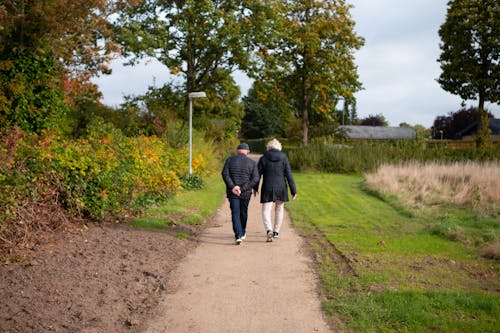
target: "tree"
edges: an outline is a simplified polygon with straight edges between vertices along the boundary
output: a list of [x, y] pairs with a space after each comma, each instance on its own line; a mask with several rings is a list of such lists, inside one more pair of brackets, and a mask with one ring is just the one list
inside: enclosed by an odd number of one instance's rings
[[0, 127], [18, 124], [25, 129], [37, 131], [49, 125], [52, 117], [59, 117], [68, 110], [67, 103], [84, 95], [95, 99], [97, 88], [89, 83], [93, 75], [108, 72], [106, 64], [117, 49], [111, 39], [111, 31], [108, 26], [108, 16], [119, 9], [127, 0], [112, 1], [98, 0], [79, 2], [64, 0], [13, 0], [1, 2], [0, 10]]
[[357, 109], [357, 104], [355, 99], [351, 107], [350, 120], [350, 124], [354, 124], [358, 122], [359, 118], [358, 120]]
[[246, 138], [250, 139], [263, 138], [273, 136], [284, 136], [286, 126], [286, 122], [283, 118], [283, 112], [280, 113], [279, 104], [274, 102], [269, 96], [269, 91], [258, 82], [254, 82], [253, 86], [249, 91], [247, 96], [243, 98], [245, 113], [242, 123], [242, 135]]
[[441, 64], [442, 73], [437, 81], [443, 89], [453, 94], [459, 95], [463, 100], [478, 99], [478, 106], [481, 121], [480, 130], [476, 143], [478, 147], [483, 147], [489, 135], [488, 120], [487, 113], [484, 108], [485, 101], [500, 103], [500, 2], [496, 0], [453, 0], [448, 2], [446, 21], [441, 25], [439, 32], [442, 42], [440, 46], [442, 52], [438, 60]]
[[[435, 120], [432, 128], [433, 132], [433, 139], [461, 139], [462, 135], [462, 132], [472, 126], [473, 127], [481, 121], [481, 111], [477, 108], [471, 107], [467, 109], [463, 108], [455, 112], [451, 112], [446, 116], [438, 116]], [[493, 115], [486, 110], [485, 111], [487, 118], [493, 117]]]
[[[248, 70], [252, 67], [254, 55], [253, 50], [255, 40], [258, 40], [265, 30], [268, 13], [267, 7], [260, 1], [240, 1], [236, 0], [224, 1], [198, 0], [144, 0], [140, 6], [128, 6], [115, 23], [115, 32], [120, 40], [125, 55], [134, 55], [132, 63], [144, 56], [154, 57], [167, 66], [171, 74], [176, 76], [178, 81], [182, 81], [186, 104], [188, 92], [205, 91], [208, 97], [206, 101], [200, 101], [200, 103], [209, 103], [217, 100], [222, 101], [222, 96], [233, 96], [233, 104], [239, 98], [231, 93], [225, 93], [221, 90], [225, 87], [234, 92], [231, 75], [237, 69]], [[228, 105], [223, 108], [220, 102], [218, 106], [211, 109], [212, 116], [228, 119], [234, 124], [237, 118], [241, 119], [241, 108], [235, 109]]]
[[452, 117], [446, 116], [438, 116], [434, 121], [432, 128], [432, 138], [435, 139], [451, 139], [453, 136]]
[[420, 140], [427, 139], [430, 137], [430, 129], [427, 129], [425, 126], [418, 124], [412, 127], [415, 130], [416, 134], [416, 138]]
[[[302, 143], [306, 146], [308, 142], [308, 132], [312, 115], [320, 115], [322, 119], [328, 118], [330, 112], [335, 110], [335, 102], [341, 97], [353, 102], [355, 92], [361, 88], [354, 62], [353, 51], [362, 47], [363, 39], [357, 36], [354, 31], [354, 23], [349, 14], [349, 6], [343, 0], [335, 1], [296, 0], [293, 1], [283, 1], [283, 6], [279, 13], [281, 14], [281, 38], [278, 43], [269, 45], [269, 49], [262, 53], [265, 62], [269, 63], [276, 68], [273, 79], [282, 82], [291, 104], [295, 107], [301, 119], [302, 125]], [[275, 75], [281, 71], [282, 75]]]
[[365, 118], [360, 120], [360, 125], [363, 126], [387, 126], [389, 125], [387, 120], [386, 119], [382, 114], [377, 114], [379, 115], [369, 115], [369, 116]]

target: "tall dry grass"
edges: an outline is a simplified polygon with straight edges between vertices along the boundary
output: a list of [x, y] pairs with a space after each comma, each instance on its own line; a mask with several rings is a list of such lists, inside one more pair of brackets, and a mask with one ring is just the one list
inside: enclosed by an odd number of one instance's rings
[[397, 165], [383, 164], [375, 172], [366, 174], [366, 182], [369, 187], [381, 193], [395, 195], [406, 204], [416, 208], [424, 206], [452, 203], [458, 206], [470, 208], [482, 215], [488, 215], [498, 217], [500, 213], [500, 160], [486, 163], [475, 162], [437, 163], [423, 163], [414, 162]]

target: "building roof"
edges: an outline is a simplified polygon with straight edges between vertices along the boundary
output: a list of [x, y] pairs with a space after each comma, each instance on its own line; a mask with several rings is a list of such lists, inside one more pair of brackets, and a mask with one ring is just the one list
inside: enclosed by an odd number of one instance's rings
[[489, 125], [493, 135], [500, 135], [500, 119], [489, 118]]
[[343, 126], [340, 126], [340, 128], [345, 130], [346, 137], [352, 139], [370, 139], [389, 140], [412, 139], [416, 139], [416, 133], [413, 128], [403, 127], [392, 127], [370, 126], [362, 126], [347, 125]]
[[[458, 132], [457, 131], [457, 136], [460, 138], [464, 136], [472, 134], [476, 132], [479, 125], [479, 121], [475, 121], [468, 126], [464, 129]], [[489, 119], [489, 126], [492, 135], [500, 135], [500, 119], [490, 118]]]

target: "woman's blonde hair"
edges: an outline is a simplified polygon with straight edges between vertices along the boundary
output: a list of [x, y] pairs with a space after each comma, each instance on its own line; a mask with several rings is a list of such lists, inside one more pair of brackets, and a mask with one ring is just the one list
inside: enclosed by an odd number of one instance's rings
[[272, 139], [274, 140], [269, 141], [266, 146], [267, 150], [275, 149], [279, 151], [283, 150], [282, 149], [282, 146], [280, 142], [276, 139]]

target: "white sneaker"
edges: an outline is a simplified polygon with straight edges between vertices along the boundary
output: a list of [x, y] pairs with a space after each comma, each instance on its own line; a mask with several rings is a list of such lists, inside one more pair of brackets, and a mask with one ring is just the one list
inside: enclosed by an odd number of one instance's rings
[[268, 230], [267, 233], [267, 237], [266, 241], [268, 242], [272, 242], [273, 240], [273, 232], [270, 230]]
[[242, 239], [240, 240], [245, 240], [246, 238], [246, 232], [244, 235], [240, 237]]
[[240, 245], [242, 241], [242, 240], [243, 239], [240, 238], [236, 239], [235, 243], [236, 245]]

